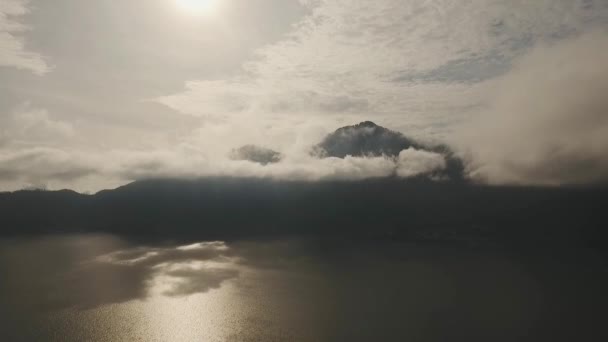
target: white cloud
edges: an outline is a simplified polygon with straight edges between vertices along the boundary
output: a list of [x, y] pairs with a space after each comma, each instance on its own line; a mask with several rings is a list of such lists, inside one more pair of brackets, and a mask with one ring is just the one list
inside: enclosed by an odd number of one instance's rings
[[[560, 0], [548, 2], [462, 1], [448, 0], [403, 2], [398, 0], [367, 1], [349, 0], [303, 1], [312, 9], [312, 14], [302, 20], [284, 40], [257, 50], [255, 59], [244, 64], [240, 75], [227, 79], [189, 81], [184, 92], [159, 98], [158, 101], [182, 113], [205, 118], [208, 122], [219, 121], [227, 128], [224, 136], [216, 130], [201, 128], [197, 133], [206, 140], [204, 146], [213, 146], [213, 141], [234, 141], [232, 135], [261, 140], [267, 145], [274, 143], [284, 148], [290, 144], [276, 143], [277, 135], [273, 134], [286, 128], [297, 131], [311, 121], [319, 125], [332, 128], [364, 119], [374, 120], [422, 139], [444, 136], [476, 111], [487, 106], [487, 98], [496, 88], [495, 78], [508, 71], [513, 61], [537, 44], [554, 42], [586, 30], [608, 17], [608, 7], [605, 2]], [[221, 172], [279, 176], [291, 175], [311, 179], [327, 177], [338, 168], [342, 176], [394, 174], [407, 177], [443, 169], [446, 162], [441, 155], [423, 151], [409, 150], [403, 152], [397, 162], [374, 160], [378, 168], [367, 168], [368, 159], [305, 161], [310, 164], [289, 162], [264, 168], [250, 167], [235, 168], [227, 167]]]
[[433, 114], [465, 111], [480, 103], [482, 86], [463, 82], [463, 63], [471, 69], [484, 68], [481, 72], [493, 74], [488, 65], [498, 64], [494, 68], [502, 70], [509, 61], [537, 41], [549, 40], [584, 28], [598, 17], [605, 16], [608, 7], [600, 1], [577, 1], [565, 0], [546, 2], [464, 1], [415, 1], [385, 0], [379, 1], [334, 0], [304, 2], [313, 8], [312, 14], [304, 19], [286, 39], [258, 50], [256, 59], [244, 64], [242, 74], [231, 79], [190, 81], [186, 84], [186, 92], [160, 98], [160, 102], [186, 114], [227, 117], [245, 112], [262, 116], [270, 113], [324, 115], [356, 114], [365, 116], [402, 115], [403, 121], [422, 112], [429, 116], [429, 124], [435, 124]]
[[86, 159], [59, 149], [47, 148], [28, 148], [11, 151], [12, 150], [0, 150], [0, 189], [7, 190], [16, 190], [29, 187], [54, 189], [68, 187], [76, 188], [81, 179], [97, 172], [96, 169], [101, 165], [87, 165]]
[[494, 100], [488, 111], [483, 113], [460, 132], [457, 141], [465, 146], [471, 160], [471, 172], [474, 177], [492, 183], [546, 184], [551, 185], [608, 182], [608, 96], [608, 32], [598, 31], [555, 44], [539, 46], [517, 63], [514, 69], [501, 80]]
[[129, 151], [120, 151], [117, 159], [127, 161], [119, 165], [115, 172], [125, 179], [136, 179], [162, 177], [170, 177], [193, 178], [207, 176], [229, 176], [263, 178], [270, 178], [282, 180], [302, 180], [307, 181], [330, 180], [356, 180], [377, 177], [385, 177], [394, 174], [396, 165], [393, 159], [384, 157], [368, 158], [348, 157], [343, 159], [337, 158], [318, 159], [304, 154], [287, 156], [279, 163], [263, 165], [248, 161], [236, 161], [225, 158], [215, 158], [202, 154], [195, 154], [186, 146], [182, 146], [176, 150], [167, 150], [150, 153], [144, 152], [135, 154]]
[[28, 50], [22, 34], [29, 28], [20, 21], [21, 17], [29, 13], [28, 0], [3, 0], [0, 4], [0, 66], [17, 68], [31, 71], [37, 74], [43, 74], [49, 71], [49, 67], [40, 54]]
[[24, 148], [14, 151], [0, 150], [0, 189], [9, 191], [30, 187], [38, 187], [50, 189], [72, 188], [78, 191], [95, 192], [105, 188], [115, 187], [132, 181], [150, 178], [179, 178], [194, 179], [202, 177], [228, 176], [279, 180], [286, 181], [327, 181], [336, 180], [351, 181], [397, 175], [404, 178], [426, 174], [443, 169], [446, 164], [442, 156], [434, 153], [410, 149], [402, 152], [399, 158], [377, 157], [315, 158], [303, 152], [287, 155], [279, 163], [264, 165], [248, 161], [237, 161], [221, 156], [215, 156], [187, 145], [182, 144], [171, 148], [149, 151], [119, 150], [82, 152], [49, 148]]
[[28, 103], [23, 103], [0, 117], [0, 190], [14, 190], [31, 187], [56, 189], [61, 188], [72, 188], [86, 191], [97, 190], [101, 186], [112, 184], [112, 180], [104, 180], [101, 176], [105, 167], [101, 159], [91, 157], [92, 152], [82, 148], [74, 139], [77, 133], [72, 124], [52, 117], [46, 109], [36, 107]]
[[404, 178], [411, 177], [423, 174], [426, 174], [445, 169], [446, 163], [444, 156], [440, 154], [421, 150], [417, 150], [413, 148], [409, 148], [409, 149], [401, 151], [398, 158], [397, 170], [396, 171], [397, 175]]
[[33, 107], [30, 103], [24, 103], [11, 111], [5, 116], [0, 116], [0, 146], [5, 145], [16, 145], [23, 144], [27, 145], [56, 144], [74, 135], [74, 130], [70, 123], [51, 118], [47, 110]]

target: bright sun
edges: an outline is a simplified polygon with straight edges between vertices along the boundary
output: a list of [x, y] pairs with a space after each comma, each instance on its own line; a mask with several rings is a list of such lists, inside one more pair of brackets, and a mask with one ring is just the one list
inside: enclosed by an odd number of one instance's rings
[[216, 0], [176, 0], [177, 4], [181, 9], [189, 12], [193, 14], [202, 14], [207, 13], [213, 10], [216, 4]]

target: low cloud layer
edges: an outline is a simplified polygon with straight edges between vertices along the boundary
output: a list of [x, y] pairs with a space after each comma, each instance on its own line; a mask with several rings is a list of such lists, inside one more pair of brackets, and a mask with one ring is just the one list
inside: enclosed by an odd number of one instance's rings
[[458, 140], [469, 154], [471, 177], [494, 184], [539, 184], [543, 185], [588, 184], [608, 181], [608, 95], [608, 32], [598, 31], [557, 43], [539, 46], [515, 64], [514, 69], [499, 81], [496, 95], [488, 109], [458, 134]]
[[99, 165], [92, 164], [88, 165], [84, 161], [64, 151], [50, 148], [32, 148], [14, 152], [0, 153], [0, 186], [10, 189], [13, 188], [54, 188], [53, 184], [69, 184], [84, 177], [95, 174], [100, 172]]
[[441, 154], [411, 148], [402, 151], [399, 155], [398, 160], [398, 164], [396, 172], [398, 176], [405, 178], [442, 170], [446, 168], [446, 160]]
[[[359, 180], [369, 178], [392, 176], [396, 174], [402, 177], [410, 177], [442, 169], [444, 164], [440, 161], [444, 158], [436, 153], [411, 150], [397, 158], [388, 156], [368, 157], [361, 157], [347, 156], [343, 158], [332, 157], [320, 158], [304, 153], [289, 155], [279, 162], [266, 165], [246, 160], [240, 161], [225, 159], [208, 159], [203, 156], [196, 157], [172, 154], [144, 155], [124, 159], [128, 161], [122, 167], [126, 179], [135, 179], [165, 177], [178, 177], [193, 178], [207, 176], [225, 176], [267, 178], [271, 178], [279, 180], [303, 180], [308, 181], [331, 180]], [[141, 158], [139, 162], [132, 161]], [[434, 161], [429, 163], [429, 158]]]
[[[25, 188], [70, 188], [82, 191], [95, 192], [105, 188], [118, 186], [133, 181], [152, 178], [193, 178], [219, 176], [265, 178], [287, 181], [357, 180], [395, 176], [406, 178], [424, 175], [430, 176], [446, 168], [445, 156], [440, 153], [410, 147], [399, 154], [393, 140], [385, 138], [388, 133], [406, 141], [407, 147], [413, 143], [398, 133], [377, 126], [372, 128], [358, 127], [365, 130], [376, 129], [386, 132], [381, 136], [371, 135], [364, 139], [350, 139], [351, 134], [359, 135], [360, 131], [346, 132], [339, 130], [335, 137], [345, 140], [339, 145], [351, 152], [340, 157], [314, 154], [316, 145], [303, 144], [297, 148], [292, 148], [271, 163], [253, 158], [234, 158], [234, 150], [224, 149], [225, 153], [218, 153], [219, 149], [210, 151], [190, 144], [180, 144], [170, 149], [159, 149], [155, 151], [140, 151], [124, 150], [101, 151], [96, 154], [85, 154], [53, 148], [42, 148], [22, 146], [16, 151], [0, 150], [0, 186], [9, 190]], [[361, 150], [362, 146], [370, 149]], [[386, 153], [393, 150], [393, 154]]]

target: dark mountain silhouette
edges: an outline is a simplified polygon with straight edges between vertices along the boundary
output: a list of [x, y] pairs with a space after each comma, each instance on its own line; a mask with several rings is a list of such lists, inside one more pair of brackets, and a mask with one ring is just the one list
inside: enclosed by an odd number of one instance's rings
[[465, 178], [465, 166], [462, 160], [446, 145], [430, 145], [419, 143], [409, 138], [398, 132], [380, 126], [370, 121], [366, 121], [355, 125], [342, 127], [330, 134], [320, 143], [313, 148], [313, 154], [322, 157], [331, 157], [344, 158], [349, 155], [358, 157], [365, 156], [383, 156], [395, 157], [399, 155], [401, 151], [411, 148], [442, 154], [446, 161], [446, 168], [429, 175], [438, 178], [444, 178], [463, 181]]
[[275, 151], [267, 148], [261, 147], [254, 145], [246, 145], [236, 149], [232, 150], [229, 157], [234, 160], [246, 160], [265, 165], [281, 161], [282, 157], [281, 153]]
[[369, 120], [356, 125], [343, 127], [330, 134], [319, 144], [315, 148], [315, 152], [322, 156], [344, 158], [348, 155], [355, 156], [379, 156], [383, 155], [392, 156], [397, 156], [401, 151], [411, 147], [416, 148], [420, 148], [419, 144], [399, 133], [377, 125]]
[[405, 181], [393, 178], [348, 182], [283, 182], [268, 180], [229, 178], [207, 178], [198, 180], [150, 180], [136, 182], [114, 190], [106, 190], [94, 195], [84, 195], [69, 191], [24, 191], [0, 194], [0, 235], [7, 236], [38, 234], [104, 232], [146, 239], [235, 239], [265, 237], [303, 236], [344, 238], [384, 238], [408, 240], [457, 241], [489, 240], [498, 243], [530, 244], [557, 243], [589, 245], [604, 248], [608, 239], [605, 227], [608, 220], [608, 189], [570, 189], [479, 186], [456, 182], [434, 182], [422, 179]]

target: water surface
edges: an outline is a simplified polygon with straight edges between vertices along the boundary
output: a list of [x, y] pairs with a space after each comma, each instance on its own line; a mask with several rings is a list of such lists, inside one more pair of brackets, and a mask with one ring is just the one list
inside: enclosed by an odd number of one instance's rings
[[606, 341], [608, 270], [603, 255], [587, 249], [538, 248], [533, 250], [465, 243], [451, 244], [379, 242], [358, 242], [303, 240], [172, 243], [132, 243], [115, 236], [86, 235], [3, 240], [0, 244], [0, 338], [4, 341], [341, 341], [439, 341], [456, 340], [479, 341]]

